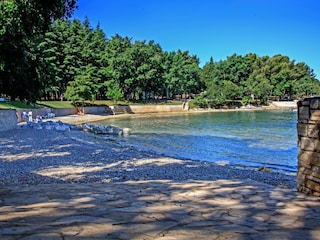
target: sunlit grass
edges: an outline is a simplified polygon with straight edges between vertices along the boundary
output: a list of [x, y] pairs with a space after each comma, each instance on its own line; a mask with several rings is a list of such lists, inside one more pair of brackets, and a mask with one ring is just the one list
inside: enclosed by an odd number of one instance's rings
[[6, 101], [4, 102], [0, 102], [0, 109], [22, 109], [29, 108], [27, 109], [32, 108], [36, 108], [40, 107], [38, 106], [37, 105], [24, 102], [18, 101]]
[[55, 108], [73, 108], [76, 106], [72, 105], [72, 102], [70, 101], [37, 101], [37, 104], [41, 105], [42, 107]]
[[[0, 109], [27, 109], [48, 107], [49, 108], [57, 108], [55, 109], [64, 108], [73, 108], [77, 106], [111, 106], [115, 105], [115, 103], [111, 100], [97, 100], [93, 102], [88, 101], [82, 102], [76, 102], [75, 104], [71, 101], [38, 101], [34, 104], [24, 102], [16, 101], [12, 101], [0, 102]], [[152, 100], [141, 100], [139, 101], [118, 101], [116, 104], [119, 105], [149, 105], [160, 104], [173, 105], [177, 105], [181, 104], [181, 101], [177, 100], [158, 101]]]

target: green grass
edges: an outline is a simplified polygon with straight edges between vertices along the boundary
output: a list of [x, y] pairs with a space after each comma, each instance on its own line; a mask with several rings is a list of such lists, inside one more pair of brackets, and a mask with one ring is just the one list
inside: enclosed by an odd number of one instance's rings
[[37, 101], [37, 104], [41, 106], [41, 107], [56, 108], [73, 108], [76, 106], [73, 106], [71, 101]]
[[37, 105], [38, 104], [45, 107], [54, 108], [73, 108], [79, 106], [106, 106], [115, 105], [110, 101], [102, 101], [98, 100], [93, 103], [89, 102], [90, 101], [80, 102], [76, 102], [74, 105], [72, 101], [37, 101]]
[[15, 101], [7, 101], [5, 102], [0, 102], [0, 109], [27, 109], [34, 108], [38, 108], [40, 107], [34, 104], [29, 104], [25, 102]]
[[[38, 100], [36, 104], [29, 104], [25, 102], [15, 101], [8, 101], [4, 102], [0, 102], [0, 109], [26, 109], [41, 108], [45, 107], [54, 108], [73, 108], [82, 104], [82, 102], [78, 102], [75, 106], [71, 101], [39, 101]], [[162, 101], [156, 102], [153, 100], [146, 100], [142, 101], [118, 101], [117, 104], [120, 105], [149, 105], [160, 104], [173, 105], [177, 105], [181, 104], [181, 101], [175, 100]], [[88, 101], [84, 102], [85, 107], [86, 106], [112, 106], [116, 104], [113, 101], [109, 100], [98, 100], [93, 103], [91, 103]]]

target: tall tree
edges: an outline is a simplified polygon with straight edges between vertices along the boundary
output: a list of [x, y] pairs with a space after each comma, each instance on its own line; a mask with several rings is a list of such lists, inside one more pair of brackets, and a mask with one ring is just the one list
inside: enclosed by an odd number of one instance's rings
[[127, 98], [130, 97], [131, 91], [132, 91], [131, 86], [131, 82], [133, 81], [132, 76], [132, 68], [133, 66], [131, 58], [128, 53], [128, 49], [132, 47], [131, 39], [127, 37], [122, 37], [119, 35], [115, 35], [108, 41], [104, 53], [103, 51], [102, 59], [107, 65], [100, 71], [108, 80], [103, 84], [108, 88], [106, 89], [116, 86], [119, 91], [121, 91], [123, 97]]
[[179, 50], [176, 52], [166, 53], [164, 57], [165, 60], [164, 63], [165, 74], [164, 72], [165, 85], [171, 94], [168, 95], [176, 94], [191, 93], [200, 92], [203, 88], [204, 84], [201, 81], [200, 75], [199, 60], [196, 56], [190, 56], [188, 51], [183, 51]]
[[17, 97], [34, 101], [39, 94], [39, 90], [41, 86], [37, 69], [40, 64], [37, 62], [39, 59], [34, 50], [34, 44], [47, 30], [54, 19], [71, 16], [77, 0], [53, 0], [49, 1], [35, 0], [15, 0], [13, 1], [0, 1], [0, 21], [1, 25], [0, 34], [0, 83], [2, 93], [10, 95], [12, 99]]
[[[156, 95], [162, 92], [163, 88], [163, 83], [162, 79], [163, 71], [161, 61], [162, 63], [162, 50], [160, 46], [152, 41], [148, 43], [144, 41], [136, 41], [130, 49], [130, 56], [132, 60], [133, 66], [132, 72], [134, 81], [132, 87], [133, 91], [142, 97], [148, 97], [148, 94]], [[143, 93], [146, 96], [142, 96]]]

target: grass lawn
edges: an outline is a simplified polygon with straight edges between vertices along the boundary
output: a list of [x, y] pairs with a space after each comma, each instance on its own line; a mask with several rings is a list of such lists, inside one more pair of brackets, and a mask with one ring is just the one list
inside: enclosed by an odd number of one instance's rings
[[37, 104], [42, 107], [57, 108], [73, 108], [76, 106], [72, 105], [72, 102], [70, 101], [37, 101]]
[[0, 109], [24, 109], [35, 108], [39, 108], [35, 105], [33, 104], [28, 104], [24, 102], [16, 101], [6, 101], [4, 102], [0, 102]]
[[[0, 102], [0, 109], [24, 109], [41, 108], [45, 107], [54, 108], [73, 108], [75, 107], [71, 101], [39, 101], [38, 100], [36, 104], [28, 104], [24, 102], [16, 101], [8, 101], [4, 102]], [[160, 104], [173, 105], [177, 105], [181, 104], [181, 101], [175, 100], [169, 100], [167, 101], [161, 101], [156, 103], [155, 101], [137, 101], [133, 102], [123, 101], [118, 101], [117, 104], [122, 105], [149, 105]], [[98, 100], [93, 103], [88, 102], [84, 102], [85, 106], [111, 106], [115, 105], [113, 101], [107, 100]]]

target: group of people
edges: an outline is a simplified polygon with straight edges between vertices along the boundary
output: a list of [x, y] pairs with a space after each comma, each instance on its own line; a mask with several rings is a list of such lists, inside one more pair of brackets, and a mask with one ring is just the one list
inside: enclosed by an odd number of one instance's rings
[[22, 114], [22, 119], [25, 121], [31, 121], [32, 123], [33, 119], [32, 113], [31, 109], [29, 112], [23, 111]]
[[[29, 112], [23, 111], [22, 113], [22, 117], [23, 121], [27, 121], [32, 122], [34, 121], [33, 116], [32, 110], [28, 111]], [[42, 117], [40, 116], [36, 116], [35, 120], [36, 122], [40, 122], [42, 121]]]

